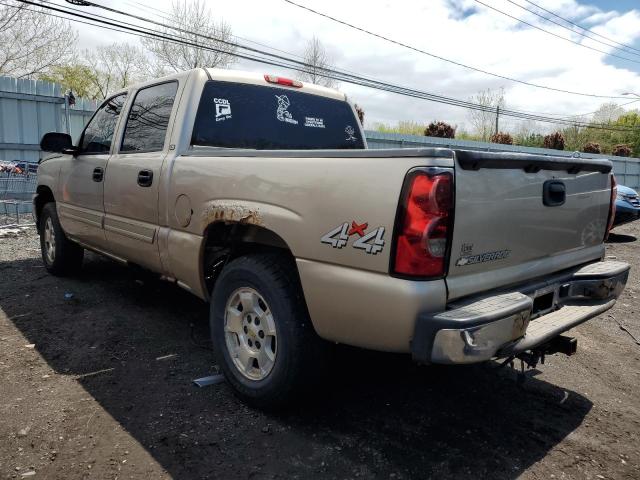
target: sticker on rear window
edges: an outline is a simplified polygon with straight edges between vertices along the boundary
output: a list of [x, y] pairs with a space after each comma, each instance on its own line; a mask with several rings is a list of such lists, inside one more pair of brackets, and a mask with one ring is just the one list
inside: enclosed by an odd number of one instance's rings
[[347, 135], [346, 140], [349, 141], [355, 141], [358, 139], [354, 136], [355, 130], [351, 125], [347, 125], [349, 126], [345, 127], [345, 134]]
[[294, 119], [292, 115], [288, 110], [291, 103], [288, 97], [284, 95], [275, 95], [278, 105], [277, 107], [276, 118], [280, 121], [293, 124], [298, 124], [298, 121]]
[[231, 111], [231, 106], [229, 100], [221, 98], [214, 98], [216, 122], [221, 121], [227, 120], [232, 118]]
[[325, 128], [324, 122], [324, 118], [310, 117], [305, 117], [305, 121], [304, 126], [307, 127], [321, 128]]

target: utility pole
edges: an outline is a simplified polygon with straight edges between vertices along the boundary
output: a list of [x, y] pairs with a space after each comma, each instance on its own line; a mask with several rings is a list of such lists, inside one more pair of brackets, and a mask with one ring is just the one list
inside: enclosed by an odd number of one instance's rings
[[70, 121], [70, 106], [69, 95], [65, 93], [64, 98], [65, 122], [66, 124], [66, 133], [70, 135], [71, 134]]
[[496, 108], [496, 112], [495, 129], [495, 133], [497, 136], [499, 129], [499, 121], [500, 107], [499, 104]]
[[71, 136], [70, 113], [70, 107], [76, 104], [76, 100], [71, 89], [69, 92], [64, 95], [64, 106], [65, 112], [66, 128], [66, 132]]

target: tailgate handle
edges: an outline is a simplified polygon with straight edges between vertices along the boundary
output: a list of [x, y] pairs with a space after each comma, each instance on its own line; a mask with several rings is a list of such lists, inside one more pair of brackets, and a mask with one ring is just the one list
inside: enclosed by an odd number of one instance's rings
[[545, 206], [551, 206], [549, 207], [564, 205], [566, 198], [566, 189], [565, 185], [562, 181], [554, 180], [549, 180], [543, 183], [543, 202]]

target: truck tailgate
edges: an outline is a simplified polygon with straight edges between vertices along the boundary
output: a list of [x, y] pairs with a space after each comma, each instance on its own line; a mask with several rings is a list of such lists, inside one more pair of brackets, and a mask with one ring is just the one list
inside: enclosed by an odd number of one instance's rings
[[456, 151], [455, 202], [455, 215], [447, 284], [450, 300], [492, 288], [513, 284], [602, 257], [603, 249], [602, 241], [606, 230], [611, 197], [610, 161], [567, 157], [549, 157], [523, 154]]

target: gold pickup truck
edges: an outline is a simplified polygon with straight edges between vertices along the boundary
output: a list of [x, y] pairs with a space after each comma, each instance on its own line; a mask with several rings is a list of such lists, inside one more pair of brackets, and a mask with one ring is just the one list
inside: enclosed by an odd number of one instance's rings
[[628, 264], [604, 260], [604, 241], [613, 219], [616, 193], [611, 163], [603, 160], [430, 148], [369, 151], [355, 110], [341, 92], [276, 76], [209, 69], [196, 69], [131, 87], [106, 99], [86, 126], [75, 146], [67, 134], [49, 133], [42, 138], [41, 149], [53, 153], [41, 161], [34, 205], [45, 267], [54, 275], [70, 274], [81, 266], [84, 248], [158, 274], [210, 303], [211, 332], [216, 358], [230, 384], [242, 398], [259, 406], [278, 406], [314, 379], [325, 363], [326, 346], [333, 342], [390, 352], [405, 352], [421, 363], [462, 364], [528, 355], [528, 359], [557, 352], [574, 353], [575, 340], [560, 334], [612, 307], [627, 281]]

